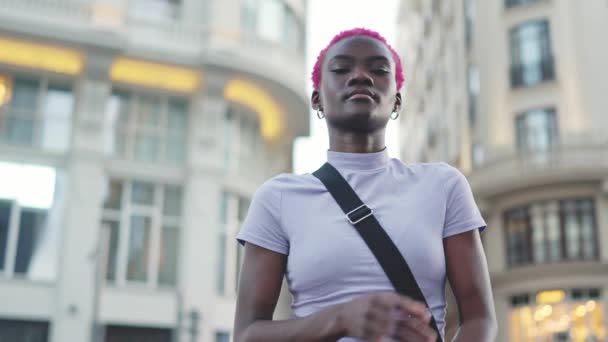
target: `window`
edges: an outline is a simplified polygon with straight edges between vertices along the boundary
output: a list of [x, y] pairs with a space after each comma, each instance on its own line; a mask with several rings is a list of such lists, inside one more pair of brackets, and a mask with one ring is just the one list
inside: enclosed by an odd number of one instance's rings
[[260, 158], [264, 143], [260, 132], [260, 128], [257, 113], [253, 112], [234, 106], [230, 106], [227, 110], [225, 115], [224, 152], [224, 166], [226, 170], [236, 172], [242, 172], [251, 173], [251, 166], [255, 164]]
[[217, 290], [220, 295], [233, 295], [238, 286], [238, 280], [243, 257], [242, 246], [236, 242], [236, 236], [241, 225], [246, 217], [250, 202], [248, 198], [224, 191], [221, 196], [220, 220], [218, 268], [218, 277]]
[[575, 342], [604, 341], [606, 337], [606, 329], [604, 325], [604, 309], [601, 299], [600, 289], [577, 289], [563, 290], [548, 290], [539, 292], [535, 295], [524, 294], [511, 297], [510, 334], [509, 341], [571, 341]]
[[107, 282], [121, 285], [125, 283], [135, 283], [144, 284], [150, 287], [166, 286], [171, 287], [176, 284], [178, 261], [178, 251], [181, 221], [182, 199], [182, 192], [181, 187], [175, 185], [157, 184], [135, 180], [131, 181], [112, 179], [108, 184], [104, 207], [102, 223], [105, 267], [105, 278]]
[[479, 71], [476, 66], [470, 65], [467, 72], [468, 94], [468, 103], [469, 123], [470, 127], [474, 127], [477, 119], [477, 100], [479, 95], [480, 89], [480, 84]]
[[520, 152], [539, 152], [548, 151], [554, 145], [558, 144], [558, 132], [556, 114], [554, 109], [542, 109], [538, 110], [533, 110], [519, 115], [516, 120], [517, 142], [517, 147]]
[[567, 199], [566, 200], [539, 202], [526, 206], [510, 209], [504, 215], [509, 266], [517, 266], [531, 264], [538, 264], [574, 260], [595, 260], [598, 256], [598, 246], [596, 240], [596, 234], [597, 230], [595, 216], [594, 199]]
[[532, 21], [516, 27], [510, 31], [511, 57], [511, 87], [529, 86], [554, 79], [554, 65], [550, 42], [549, 29], [549, 23], [545, 20], [540, 21]]
[[505, 6], [508, 8], [521, 5], [532, 3], [537, 1], [539, 0], [505, 0]]
[[105, 342], [137, 342], [141, 341], [150, 342], [172, 342], [172, 330], [164, 328], [148, 328], [124, 326], [110, 325], [105, 328]]
[[70, 86], [66, 83], [46, 79], [21, 77], [11, 77], [0, 75], [0, 142], [16, 145], [36, 147], [53, 152], [66, 152], [69, 148], [72, 126], [72, 115], [74, 108], [74, 100]]
[[226, 332], [216, 332], [215, 337], [215, 342], [230, 342], [230, 333]]
[[188, 105], [185, 99], [145, 94], [137, 94], [119, 91], [115, 91], [111, 96], [107, 108], [107, 117], [112, 126], [113, 134], [108, 140], [106, 148], [107, 152], [119, 157], [146, 162], [183, 163], [186, 157], [186, 143], [188, 120]]
[[271, 42], [280, 43], [297, 50], [301, 47], [301, 29], [298, 18], [289, 6], [285, 2], [277, 0], [242, 0], [241, 11], [241, 22], [242, 30], [246, 32], [252, 32]]
[[166, 20], [176, 20], [180, 18], [181, 0], [129, 0], [129, 14], [134, 18], [149, 20], [165, 21]]
[[464, 5], [465, 27], [465, 40], [467, 48], [470, 48], [472, 44], [474, 27], [475, 4], [474, 0], [464, 0]]
[[57, 258], [60, 230], [62, 198], [60, 189], [62, 182], [55, 169], [41, 166], [0, 162], [0, 274], [10, 277], [41, 281], [55, 281], [57, 274]]
[[0, 341], [13, 341], [36, 342], [47, 342], [48, 340], [49, 322], [44, 322], [28, 321], [0, 319]]

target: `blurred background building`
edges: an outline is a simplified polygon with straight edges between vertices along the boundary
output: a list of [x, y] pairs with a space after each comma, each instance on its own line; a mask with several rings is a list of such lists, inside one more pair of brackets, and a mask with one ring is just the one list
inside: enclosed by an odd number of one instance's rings
[[291, 170], [293, 139], [308, 134], [309, 121], [304, 68], [305, 0], [0, 0], [0, 341], [56, 342], [113, 341], [229, 341], [232, 327], [237, 277], [242, 253], [233, 239], [255, 189], [269, 176]]
[[444, 1], [404, 0], [400, 9], [398, 42], [406, 65], [405, 111], [400, 129], [403, 161], [445, 161], [462, 169], [467, 175], [488, 227], [482, 238], [488, 259], [499, 323], [499, 341], [603, 341], [607, 340], [608, 276], [608, 120], [605, 81], [608, 77], [608, 46], [599, 43], [608, 31], [608, 2], [600, 0], [573, 1], [559, 0], [472, 0]]

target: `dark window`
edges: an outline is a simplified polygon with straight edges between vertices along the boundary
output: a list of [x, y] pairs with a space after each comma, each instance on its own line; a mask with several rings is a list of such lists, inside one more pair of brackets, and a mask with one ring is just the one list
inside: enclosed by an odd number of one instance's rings
[[22, 208], [21, 213], [19, 227], [19, 234], [17, 248], [17, 252], [14, 272], [20, 274], [27, 274], [33, 261], [34, 256], [39, 252], [41, 245], [41, 241], [44, 236], [44, 232], [46, 217], [46, 211], [26, 208]]
[[146, 328], [122, 326], [106, 326], [105, 342], [171, 342], [172, 338], [172, 330], [163, 328]]
[[227, 332], [216, 332], [215, 337], [215, 342], [230, 342], [230, 334]]
[[11, 202], [3, 200], [0, 200], [0, 270], [3, 270], [6, 256], [7, 249], [8, 235], [10, 220]]
[[533, 110], [519, 115], [516, 120], [517, 142], [518, 149], [521, 151], [546, 151], [553, 145], [558, 144], [558, 128], [555, 109], [541, 109], [539, 110]]
[[508, 8], [512, 7], [526, 4], [531, 3], [538, 1], [539, 0], [505, 0], [505, 6]]
[[47, 342], [48, 338], [49, 322], [20, 321], [16, 320], [6, 320], [0, 319], [0, 341], [14, 342]]
[[538, 202], [530, 205], [509, 210], [504, 215], [509, 266], [518, 266], [528, 264], [538, 264], [574, 260], [594, 260], [598, 258], [597, 231], [593, 199], [570, 199], [558, 201]]
[[554, 63], [551, 48], [549, 30], [549, 23], [545, 20], [528, 22], [512, 29], [510, 33], [511, 55], [511, 86], [516, 87], [527, 86], [536, 84], [555, 78], [554, 67]]

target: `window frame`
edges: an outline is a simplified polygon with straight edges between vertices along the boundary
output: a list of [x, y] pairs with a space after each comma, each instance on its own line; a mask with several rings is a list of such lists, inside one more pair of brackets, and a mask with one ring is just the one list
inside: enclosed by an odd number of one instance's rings
[[[108, 189], [112, 182], [118, 182], [122, 184], [120, 204], [120, 209], [105, 208], [105, 200], [102, 206], [102, 214], [99, 222], [103, 237], [110, 237], [104, 222], [109, 221], [118, 222], [118, 232], [114, 270], [114, 280], [107, 279], [109, 264], [112, 260], [109, 253], [110, 249], [109, 239], [102, 238], [103, 247], [102, 277], [105, 287], [127, 287], [157, 289], [174, 289], [178, 287], [180, 282], [180, 253], [183, 233], [184, 201], [184, 187], [180, 184], [121, 177], [115, 177], [107, 176]], [[147, 242], [148, 254], [146, 260], [145, 281], [128, 280], [128, 266], [130, 254], [131, 233], [133, 228], [131, 224], [132, 216], [141, 216], [150, 218], [149, 237]], [[165, 227], [174, 227], [169, 229], [176, 229], [178, 233], [175, 248], [176, 256], [174, 284], [164, 284], [160, 281], [161, 267], [162, 234]], [[165, 191], [169, 187], [177, 187], [181, 190], [180, 198], [181, 208], [179, 216], [173, 215], [168, 215], [163, 212]], [[132, 203], [133, 185], [136, 181], [153, 185], [154, 191], [152, 205]]]
[[[216, 293], [221, 296], [228, 297], [234, 297], [237, 293], [239, 278], [244, 255], [244, 247], [238, 242], [236, 242], [236, 237], [243, 223], [251, 203], [250, 197], [234, 191], [224, 189], [220, 194], [220, 207], [218, 241], [224, 244], [223, 246], [218, 246], [218, 263], [216, 289]], [[245, 209], [242, 213], [240, 204], [246, 203]]]
[[[156, 90], [126, 86], [114, 82], [106, 104], [106, 119], [108, 118], [110, 101], [116, 96], [124, 96], [128, 99], [126, 115], [126, 127], [120, 127], [120, 109], [117, 113], [115, 121], [110, 123], [108, 137], [112, 141], [106, 142], [105, 151], [108, 156], [115, 159], [141, 163], [184, 166], [190, 158], [189, 147], [190, 132], [189, 128], [192, 118], [192, 99], [190, 95], [181, 93], [154, 91]], [[153, 128], [144, 126], [139, 123], [140, 108], [142, 103], [142, 98], [158, 99], [160, 107], [158, 125]], [[182, 102], [185, 106], [185, 123], [183, 132], [171, 130], [168, 125], [169, 121], [171, 102]], [[152, 160], [136, 157], [137, 141], [138, 135], [143, 133], [147, 137], [154, 137], [158, 143]], [[178, 136], [183, 138], [183, 155], [181, 160], [172, 160], [168, 158], [167, 146], [172, 137]], [[120, 136], [124, 140], [120, 150], [117, 145]]]
[[[545, 83], [556, 79], [556, 71], [551, 32], [551, 27], [550, 18], [543, 18], [528, 20], [513, 26], [509, 29], [507, 39], [509, 50], [509, 77], [511, 89], [516, 89], [529, 87]], [[540, 54], [540, 60], [535, 64], [526, 64], [521, 59], [521, 54], [515, 54], [520, 51], [524, 41], [519, 38], [520, 31], [533, 26], [539, 26], [541, 32], [545, 32], [546, 36], [541, 39], [536, 40]], [[532, 82], [525, 81], [526, 68], [530, 68], [533, 65], [540, 73], [539, 79]], [[542, 49], [542, 43], [546, 43], [548, 49]]]
[[[0, 144], [23, 148], [34, 149], [53, 154], [66, 154], [70, 152], [75, 129], [78, 111], [77, 110], [79, 94], [79, 89], [74, 78], [64, 75], [41, 71], [37, 72], [30, 70], [13, 67], [0, 66], [0, 76], [6, 78], [10, 84], [10, 88], [9, 92], [10, 96], [9, 100], [0, 107], [0, 118], [6, 120], [9, 116], [12, 99], [15, 95], [14, 90], [15, 79], [20, 79], [36, 81], [37, 85], [36, 108], [32, 113], [27, 114], [23, 112], [17, 116], [32, 120], [32, 139], [30, 143], [26, 144], [18, 142], [11, 142], [5, 137], [2, 129], [0, 129]], [[59, 151], [52, 149], [45, 148], [42, 144], [43, 141], [41, 133], [45, 122], [45, 103], [50, 86], [64, 88], [69, 90], [72, 97], [72, 106], [67, 123], [69, 126], [69, 133], [68, 142], [64, 150]], [[0, 121], [0, 128], [3, 124]]]
[[[595, 197], [591, 196], [578, 196], [550, 200], [536, 201], [519, 206], [509, 208], [503, 211], [503, 229], [507, 266], [510, 269], [529, 266], [552, 264], [570, 262], [597, 262], [599, 259], [601, 246], [598, 241], [599, 232], [597, 212], [597, 202]], [[569, 256], [567, 251], [568, 237], [566, 234], [566, 227], [564, 203], [573, 202], [577, 203], [587, 202], [591, 204], [589, 212], [593, 226], [593, 231], [594, 251], [593, 255], [586, 257], [583, 252], [584, 241], [582, 229], [578, 231], [579, 254], [574, 257]], [[513, 261], [513, 251], [510, 245], [510, 237], [509, 214], [520, 210], [524, 211], [526, 243], [526, 256], [517, 262]], [[546, 256], [550, 255], [549, 240], [547, 236], [547, 218], [548, 206], [553, 203], [557, 204], [557, 216], [559, 219], [559, 245], [560, 243], [559, 255], [555, 261]], [[545, 257], [543, 261], [537, 261], [535, 251], [537, 247], [533, 237], [533, 227], [531, 209], [533, 205], [538, 205], [542, 207], [542, 227], [544, 231], [544, 237], [542, 243]], [[579, 207], [576, 211], [576, 218], [580, 228], [583, 215], [587, 214]]]
[[[561, 138], [560, 140], [559, 118], [557, 110], [555, 106], [548, 106], [546, 107], [529, 109], [523, 112], [518, 113], [515, 117], [514, 123], [515, 127], [515, 141], [517, 153], [530, 153], [547, 152], [560, 144]], [[526, 122], [532, 114], [542, 112], [545, 114], [545, 122], [549, 123], [549, 126], [543, 127], [547, 130], [546, 133], [550, 140], [546, 147], [542, 148], [529, 146], [529, 127]], [[520, 127], [525, 127], [525, 132], [520, 132]], [[524, 136], [526, 140], [522, 142], [522, 136]]]

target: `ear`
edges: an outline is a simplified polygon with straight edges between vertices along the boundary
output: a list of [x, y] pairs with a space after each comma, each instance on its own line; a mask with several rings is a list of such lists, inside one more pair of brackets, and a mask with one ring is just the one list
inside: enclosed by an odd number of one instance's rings
[[313, 90], [312, 94], [311, 99], [312, 108], [315, 110], [323, 110], [323, 105], [322, 107], [321, 101], [320, 94], [318, 90]]
[[393, 110], [395, 112], [399, 112], [401, 108], [402, 104], [402, 98], [401, 93], [397, 92], [395, 99], [395, 102]]

